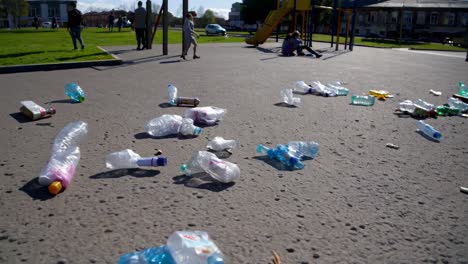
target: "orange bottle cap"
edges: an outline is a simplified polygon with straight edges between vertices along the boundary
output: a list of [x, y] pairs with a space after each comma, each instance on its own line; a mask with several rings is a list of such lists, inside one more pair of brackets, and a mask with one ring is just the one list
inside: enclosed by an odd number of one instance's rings
[[49, 185], [48, 189], [50, 193], [55, 195], [59, 193], [62, 189], [63, 187], [61, 182], [59, 181], [55, 181], [53, 182]]

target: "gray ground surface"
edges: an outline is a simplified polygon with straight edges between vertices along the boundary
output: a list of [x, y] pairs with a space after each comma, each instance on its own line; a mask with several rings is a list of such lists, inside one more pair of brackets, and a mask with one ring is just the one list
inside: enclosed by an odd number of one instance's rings
[[[433, 142], [415, 132], [417, 120], [398, 117], [392, 113], [400, 101], [420, 98], [438, 105], [447, 102], [447, 97], [456, 92], [457, 81], [468, 81], [468, 64], [461, 58], [403, 51], [357, 47], [354, 52], [334, 56], [329, 52], [321, 60], [310, 57], [280, 57], [277, 53], [279, 44], [271, 43], [257, 49], [240, 44], [200, 45], [200, 60], [181, 61], [178, 57], [180, 45], [170, 47], [170, 57], [161, 56], [160, 46], [148, 51], [137, 52], [131, 47], [108, 48], [128, 62], [122, 66], [0, 75], [1, 147], [4, 153], [0, 159], [0, 263], [115, 263], [121, 254], [134, 250], [164, 244], [167, 237], [175, 230], [207, 230], [225, 254], [227, 263], [269, 263], [272, 249], [279, 253], [284, 263], [468, 263], [468, 195], [459, 192], [459, 186], [467, 186], [468, 120], [461, 117], [442, 117], [427, 121], [443, 133], [441, 143]], [[168, 82], [177, 85], [181, 96], [199, 96], [203, 106], [211, 105], [226, 108], [228, 113], [218, 126], [204, 128], [202, 135], [193, 139], [166, 138], [156, 139], [145, 136], [144, 126], [147, 121], [164, 113], [183, 114], [185, 108], [166, 107]], [[54, 135], [68, 123], [77, 120], [89, 122], [89, 137], [82, 145], [82, 158], [71, 186], [64, 192], [52, 198], [36, 188], [35, 178], [46, 163]], [[241, 145], [228, 160], [241, 167], [241, 180], [229, 185], [183, 179], [178, 166], [189, 159], [194, 151], [204, 149], [209, 139], [216, 136], [240, 140]], [[296, 80], [347, 81], [352, 94], [360, 94], [372, 89], [387, 89], [396, 97], [367, 108], [349, 105], [350, 97], [327, 98], [310, 95], [302, 96], [303, 105], [297, 109], [280, 106], [279, 90], [292, 86]], [[290, 140], [312, 140], [321, 143], [319, 157], [305, 161], [305, 170], [285, 171], [254, 152], [257, 143], [273, 146]], [[104, 155], [129, 147], [143, 156], [150, 156], [159, 148], [168, 158], [169, 166], [153, 170], [105, 172]], [[18, 115], [19, 101], [27, 99], [41, 103], [52, 101], [58, 113], [50, 119], [27, 122]], [[80, 104], [69, 104], [62, 90], [66, 82], [78, 82], [88, 94], [87, 102]], [[430, 88], [444, 93], [439, 98], [429, 94]], [[384, 147], [389, 142], [400, 146], [399, 150]], [[325, 48], [327, 44], [317, 44], [317, 48]]]

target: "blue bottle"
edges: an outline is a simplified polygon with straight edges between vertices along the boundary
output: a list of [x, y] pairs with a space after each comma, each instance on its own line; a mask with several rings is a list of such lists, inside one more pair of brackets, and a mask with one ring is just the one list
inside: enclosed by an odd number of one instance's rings
[[69, 97], [76, 102], [82, 102], [85, 100], [86, 96], [85, 92], [82, 89], [78, 84], [74, 83], [69, 83], [65, 85], [65, 94]]
[[145, 250], [125, 254], [120, 257], [118, 264], [176, 264], [170, 253], [169, 249], [165, 246], [158, 247], [143, 249]]
[[275, 159], [279, 161], [287, 167], [291, 169], [303, 169], [305, 165], [301, 162], [299, 158], [293, 155], [288, 151], [287, 147], [284, 147], [278, 146], [278, 148], [273, 150], [273, 149], [267, 147], [261, 144], [259, 144], [256, 149], [256, 153], [261, 153], [266, 155], [271, 159]]
[[417, 125], [418, 129], [423, 133], [429, 137], [437, 141], [440, 141], [442, 138], [442, 134], [437, 130], [428, 124], [421, 120], [419, 120]]

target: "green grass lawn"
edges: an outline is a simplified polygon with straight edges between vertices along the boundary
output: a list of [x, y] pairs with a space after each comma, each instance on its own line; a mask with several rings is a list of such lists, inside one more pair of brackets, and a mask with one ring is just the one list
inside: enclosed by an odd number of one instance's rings
[[[122, 29], [121, 33], [117, 31], [110, 32], [106, 29], [100, 28], [87, 28], [83, 30], [82, 35], [85, 45], [85, 50], [73, 50], [71, 38], [66, 29], [59, 29], [57, 32], [49, 29], [41, 29], [37, 30], [30, 28], [15, 30], [0, 30], [0, 65], [5, 66], [9, 65], [32, 64], [51, 63], [77, 61], [112, 59], [111, 56], [97, 48], [97, 46], [112, 46], [125, 45], [136, 46], [135, 32], [128, 28]], [[199, 31], [200, 37], [197, 41], [200, 43], [244, 42], [244, 38], [238, 37], [205, 36], [203, 31]], [[170, 30], [168, 36], [170, 44], [182, 43], [182, 32], [179, 30]], [[157, 45], [162, 43], [162, 31], [158, 29], [153, 45]]]

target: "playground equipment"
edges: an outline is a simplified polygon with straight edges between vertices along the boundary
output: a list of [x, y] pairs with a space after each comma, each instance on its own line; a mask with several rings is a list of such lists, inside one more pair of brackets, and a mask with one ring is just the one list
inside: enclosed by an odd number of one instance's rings
[[272, 33], [286, 16], [292, 15], [292, 25], [290, 25], [290, 32], [295, 31], [298, 27], [298, 16], [301, 15], [301, 38], [305, 39], [305, 44], [311, 47], [312, 43], [313, 22], [316, 9], [326, 9], [333, 10], [331, 41], [331, 47], [333, 47], [334, 41], [334, 37], [336, 34], [336, 51], [338, 49], [341, 27], [341, 19], [344, 13], [346, 20], [346, 32], [344, 49], [347, 49], [348, 45], [348, 38], [350, 39], [349, 44], [349, 49], [352, 50], [353, 46], [353, 32], [355, 20], [355, 6], [352, 8], [337, 8], [337, 0], [334, 0], [334, 4], [333, 7], [315, 5], [315, 0], [278, 0], [277, 9], [270, 11], [262, 26], [258, 28], [254, 36], [250, 38], [246, 39], [246, 43], [257, 46], [264, 43], [269, 38]]

